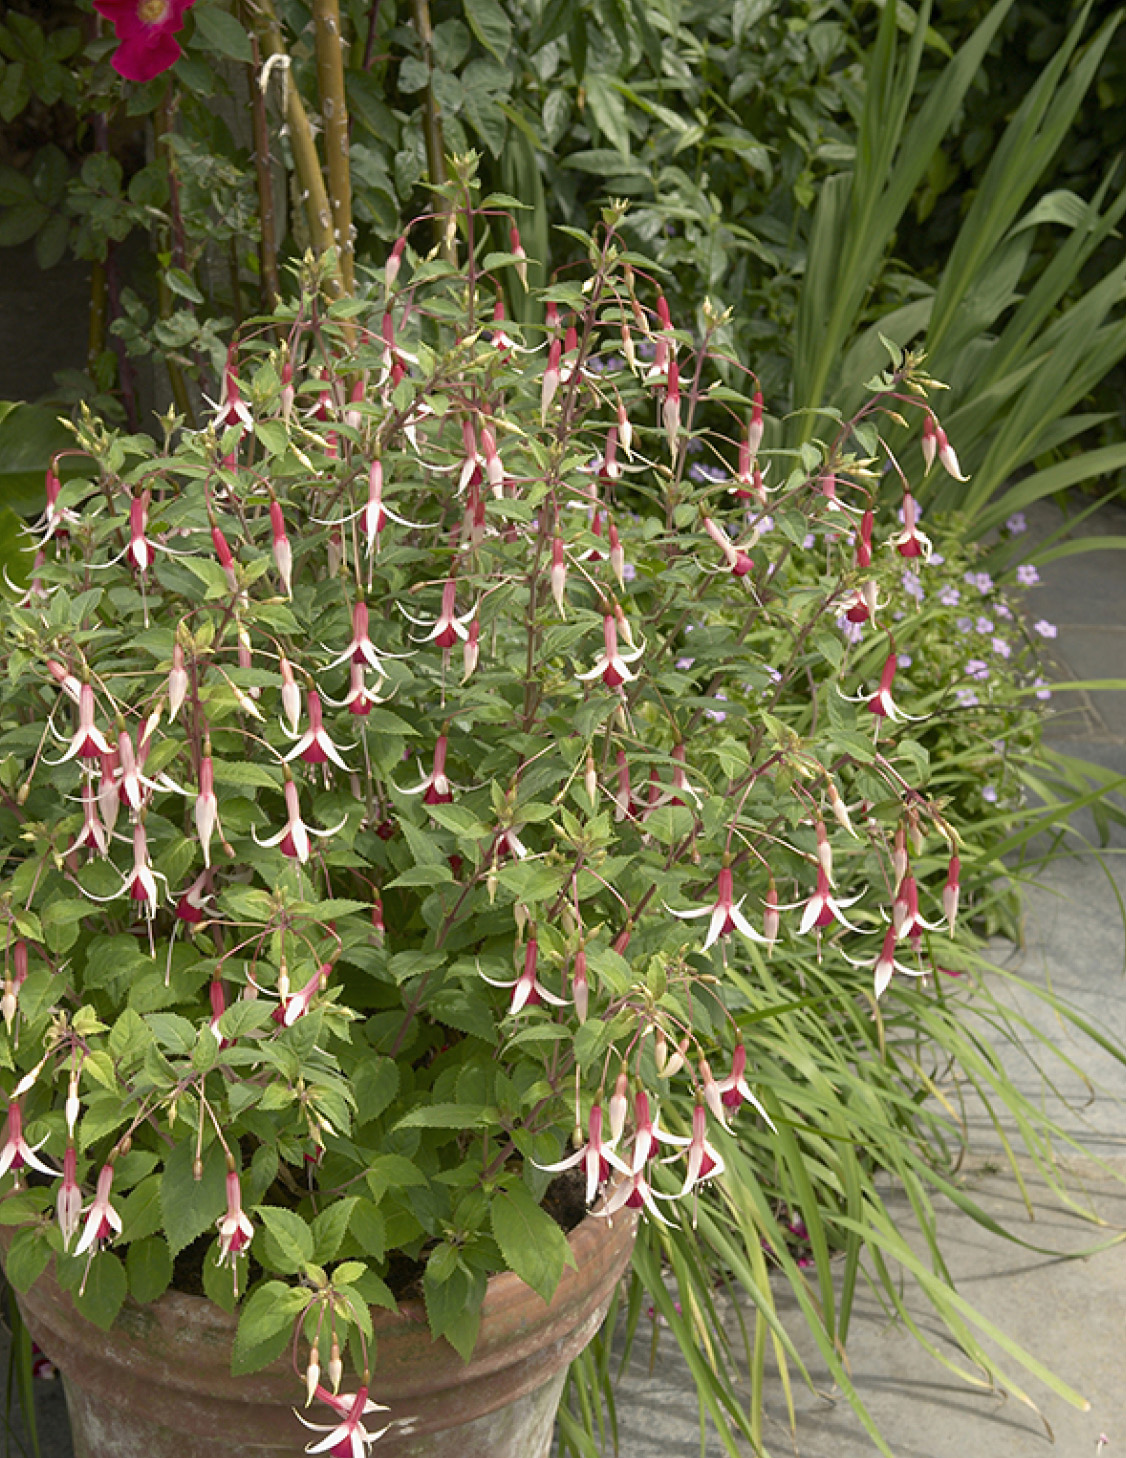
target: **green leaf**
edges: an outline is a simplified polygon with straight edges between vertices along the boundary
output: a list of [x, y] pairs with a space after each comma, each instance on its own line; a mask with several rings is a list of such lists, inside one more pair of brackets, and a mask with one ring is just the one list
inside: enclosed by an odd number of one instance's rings
[[373, 1261], [382, 1261], [386, 1248], [386, 1227], [382, 1213], [370, 1199], [360, 1198], [353, 1209], [350, 1224], [351, 1235], [367, 1259]]
[[258, 1206], [257, 1210], [262, 1221], [264, 1233], [264, 1259], [270, 1266], [290, 1274], [296, 1274], [313, 1261], [314, 1252], [314, 1238], [309, 1226], [296, 1212], [273, 1206]]
[[285, 1282], [271, 1280], [255, 1290], [243, 1306], [232, 1351], [231, 1370], [234, 1376], [245, 1375], [267, 1366], [281, 1354], [291, 1336], [294, 1320], [311, 1298], [311, 1294], [289, 1286]]
[[51, 1256], [51, 1248], [46, 1236], [46, 1230], [41, 1227], [30, 1227], [15, 1231], [5, 1262], [5, 1274], [16, 1291], [23, 1293], [28, 1291], [44, 1270]]
[[491, 1204], [491, 1224], [502, 1254], [509, 1267], [547, 1302], [551, 1300], [566, 1265], [576, 1265], [574, 1255], [563, 1231], [535, 1200], [523, 1184], [516, 1184], [511, 1189], [498, 1191]]
[[200, 3], [193, 9], [197, 41], [202, 40], [206, 48], [234, 61], [249, 63], [254, 59], [249, 35], [233, 15], [215, 5]]
[[623, 157], [630, 157], [630, 135], [624, 100], [610, 78], [603, 74], [592, 72], [587, 75], [585, 83], [587, 99], [591, 112], [601, 131]]
[[313, 1258], [317, 1264], [326, 1265], [335, 1259], [348, 1228], [353, 1211], [358, 1202], [358, 1197], [350, 1196], [335, 1201], [317, 1215], [312, 1222], [312, 1234], [314, 1245]]
[[107, 1250], [95, 1255], [87, 1273], [82, 1294], [72, 1293], [74, 1304], [81, 1315], [103, 1330], [110, 1329], [128, 1293], [128, 1282], [124, 1265], [116, 1255]]
[[142, 1305], [156, 1300], [167, 1289], [171, 1282], [173, 1269], [172, 1255], [167, 1242], [159, 1236], [154, 1235], [129, 1245], [126, 1257], [126, 1267], [130, 1294]]
[[226, 1206], [226, 1161], [221, 1147], [216, 1140], [204, 1150], [202, 1179], [193, 1178], [194, 1141], [181, 1140], [173, 1148], [166, 1162], [161, 1182], [161, 1206], [164, 1229], [173, 1257], [221, 1218]]
[[449, 1103], [435, 1103], [411, 1111], [396, 1123], [395, 1128], [466, 1128], [494, 1126], [498, 1120], [497, 1110], [490, 1106]]
[[388, 1056], [374, 1057], [368, 1056], [351, 1077], [351, 1083], [357, 1110], [357, 1124], [361, 1125], [380, 1116], [398, 1092], [400, 1075], [397, 1063]]
[[511, 22], [498, 0], [464, 0], [464, 16], [479, 42], [501, 62], [505, 61], [511, 44], [512, 36]]

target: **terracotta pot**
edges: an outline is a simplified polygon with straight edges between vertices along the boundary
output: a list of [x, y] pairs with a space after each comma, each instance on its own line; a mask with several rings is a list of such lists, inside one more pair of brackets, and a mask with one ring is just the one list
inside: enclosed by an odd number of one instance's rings
[[[127, 1300], [109, 1334], [78, 1316], [69, 1298], [46, 1273], [19, 1302], [33, 1338], [60, 1369], [66, 1390], [76, 1458], [215, 1458], [218, 1453], [250, 1454], [260, 1458], [296, 1458], [317, 1435], [306, 1433], [292, 1413], [303, 1394], [287, 1358], [248, 1378], [230, 1376], [230, 1352], [237, 1321], [205, 1299], [170, 1291], [148, 1306]], [[478, 1343], [467, 1365], [444, 1340], [432, 1343], [420, 1303], [406, 1303], [398, 1314], [375, 1309], [376, 1361], [371, 1396], [388, 1405], [397, 1424], [372, 1450], [380, 1458], [547, 1458], [567, 1365], [595, 1336], [632, 1251], [636, 1222], [633, 1216], [607, 1221], [588, 1216], [569, 1236], [578, 1269], [566, 1268], [550, 1306], [510, 1272], [489, 1281]], [[329, 1421], [330, 1412], [307, 1414], [316, 1421]]]

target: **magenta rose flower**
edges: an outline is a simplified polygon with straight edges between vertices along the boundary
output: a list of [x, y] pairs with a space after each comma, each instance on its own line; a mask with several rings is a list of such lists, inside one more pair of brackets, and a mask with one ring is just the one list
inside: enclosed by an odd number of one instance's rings
[[94, 0], [96, 11], [113, 24], [119, 45], [112, 58], [112, 66], [126, 79], [141, 82], [149, 81], [170, 68], [181, 55], [181, 49], [174, 36], [182, 28], [184, 14], [195, 0]]

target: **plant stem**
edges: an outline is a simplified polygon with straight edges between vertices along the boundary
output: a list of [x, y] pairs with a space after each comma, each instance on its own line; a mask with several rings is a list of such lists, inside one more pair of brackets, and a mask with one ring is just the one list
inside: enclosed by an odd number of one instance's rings
[[[152, 116], [156, 153], [163, 156], [169, 187], [169, 210], [170, 226], [165, 241], [173, 266], [187, 272], [187, 255], [185, 233], [180, 205], [179, 182], [175, 168], [172, 148], [168, 140], [174, 128], [175, 103], [173, 89], [170, 82], [163, 100]], [[175, 407], [191, 428], [195, 423], [190, 394], [181, 366], [168, 353], [163, 356], [168, 374], [170, 389]], [[174, 311], [175, 304], [162, 267], [158, 265], [157, 275], [158, 295], [158, 309], [161, 319], [168, 320]]]
[[349, 158], [348, 116], [345, 88], [339, 0], [313, 0], [317, 78], [325, 131], [325, 147], [333, 230], [344, 292], [353, 293], [353, 255], [351, 186]]
[[[431, 77], [424, 92], [423, 125], [429, 180], [433, 187], [443, 187], [448, 180], [445, 147], [440, 110], [433, 90], [432, 27], [428, 0], [411, 0], [414, 24], [421, 43], [428, 72]], [[455, 211], [452, 200], [439, 194], [434, 201], [439, 246], [443, 257], [454, 263]]]
[[[284, 81], [285, 115], [295, 168], [300, 184], [313, 250], [318, 257], [334, 248], [332, 214], [309, 119], [293, 78], [286, 73]], [[259, 42], [267, 57], [280, 56], [288, 63], [281, 27], [270, 0], [249, 0], [248, 7]], [[336, 293], [342, 292], [338, 273], [332, 284]]]
[[373, 61], [376, 32], [381, 0], [371, 0], [368, 19], [368, 27], [362, 61], [362, 70], [370, 71]]
[[261, 73], [261, 49], [258, 37], [252, 30], [250, 36], [253, 60], [249, 70], [249, 78], [260, 235], [259, 249], [262, 311], [267, 314], [273, 312], [279, 295], [279, 284], [277, 262], [277, 238], [270, 148], [265, 96], [259, 81]]

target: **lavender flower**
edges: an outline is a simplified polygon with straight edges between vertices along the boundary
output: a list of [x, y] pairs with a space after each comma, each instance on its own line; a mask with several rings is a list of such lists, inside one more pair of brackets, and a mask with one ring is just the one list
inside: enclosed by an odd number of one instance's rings
[[1047, 681], [1040, 676], [1034, 681], [1035, 695], [1038, 700], [1049, 700], [1052, 696], [1051, 690], [1047, 685]]
[[994, 626], [992, 620], [984, 616], [976, 618], [975, 626], [976, 630], [979, 634], [986, 635], [992, 633]]
[[1027, 530], [1027, 522], [1023, 512], [1016, 512], [1008, 518], [1005, 524], [1008, 531], [1013, 535], [1017, 535], [1023, 533]]
[[998, 799], [998, 791], [993, 785], [988, 785], [983, 788], [982, 793], [983, 799], [990, 803], [996, 803]]
[[939, 591], [939, 601], [942, 605], [950, 607], [958, 605], [961, 600], [961, 595], [959, 590], [951, 585]]
[[956, 689], [955, 694], [959, 706], [964, 707], [971, 707], [976, 706], [980, 703], [977, 694], [971, 689], [963, 687]]
[[901, 579], [903, 590], [921, 604], [925, 596], [923, 587], [917, 574], [909, 569], [905, 569], [902, 574]]
[[[717, 723], [722, 723], [726, 718], [726, 711], [720, 710], [706, 709], [704, 712], [706, 717]], [[721, 691], [717, 691], [713, 698], [727, 703], [727, 695]]]
[[966, 663], [965, 672], [969, 677], [978, 681], [986, 681], [990, 676], [990, 670], [988, 664], [982, 660], [972, 659]]
[[1013, 615], [1011, 610], [1004, 602], [998, 602], [994, 608], [996, 615], [1000, 618], [1007, 621], [1011, 620]]
[[1057, 637], [1058, 631], [1057, 626], [1044, 619], [1039, 619], [1033, 625], [1033, 630], [1045, 639], [1053, 639]]
[[956, 627], [959, 632], [965, 634], [971, 632], [974, 626], [972, 619], [963, 616], [956, 619]]
[[987, 572], [966, 572], [963, 579], [966, 583], [977, 588], [983, 595], [992, 591], [994, 586], [993, 580]]
[[1011, 655], [1011, 649], [1007, 640], [995, 636], [992, 640], [992, 647], [994, 652], [1002, 658], [1007, 660]]
[[850, 621], [845, 614], [837, 616], [836, 622], [838, 627], [848, 643], [857, 644], [863, 639], [863, 623]]
[[1041, 581], [1036, 565], [1026, 563], [1018, 566], [1016, 570], [1016, 579], [1019, 586], [1029, 587], [1037, 585]]
[[913, 661], [912, 655], [905, 653], [898, 654], [897, 664], [900, 669], [904, 669], [910, 667]]

